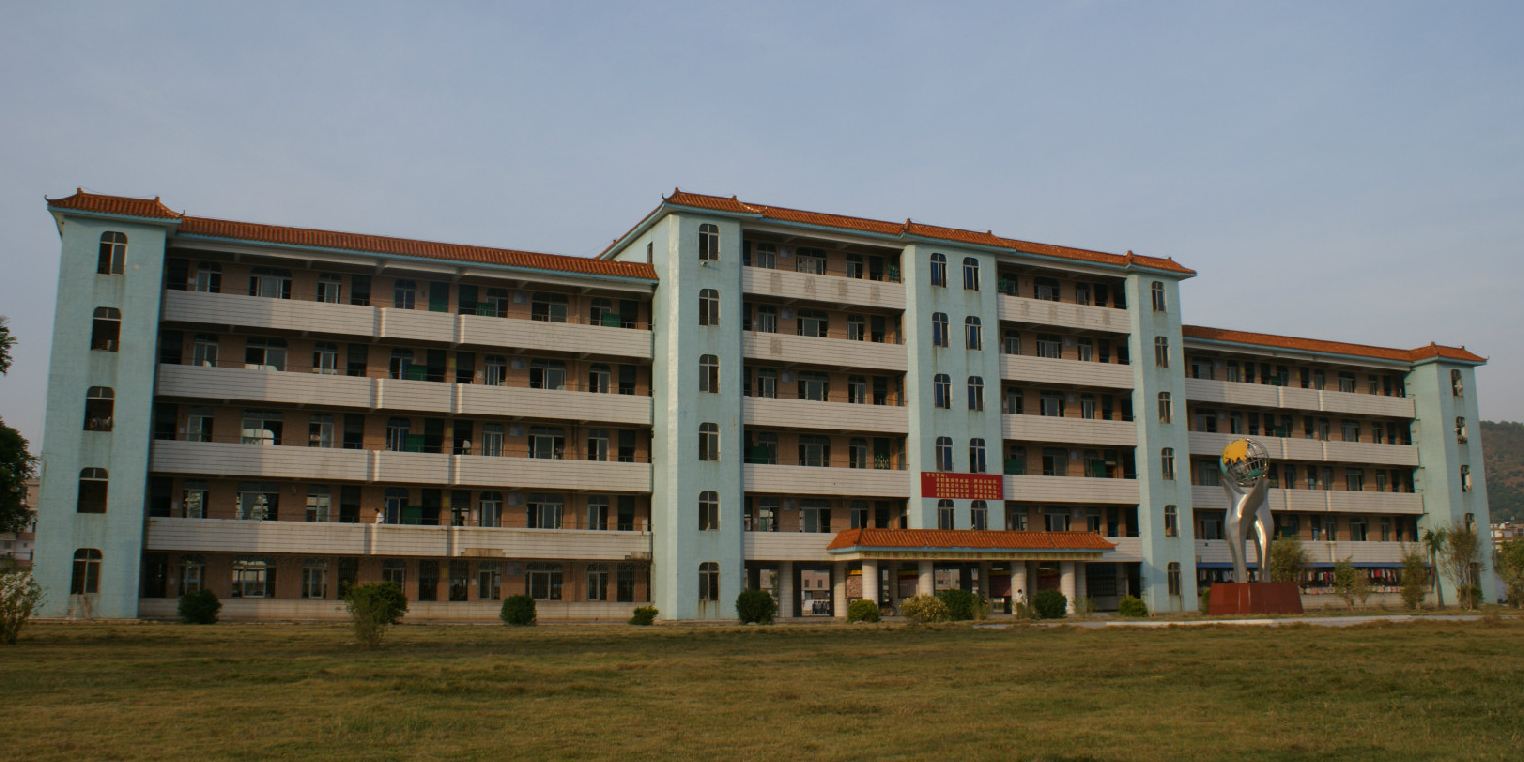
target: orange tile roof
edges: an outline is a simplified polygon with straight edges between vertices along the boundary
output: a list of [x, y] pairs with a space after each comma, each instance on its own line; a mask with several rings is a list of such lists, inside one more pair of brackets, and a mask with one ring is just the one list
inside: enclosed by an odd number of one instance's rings
[[1070, 551], [1110, 551], [1116, 546], [1093, 532], [1053, 532], [1031, 531], [882, 529], [859, 528], [839, 532], [828, 546], [828, 550], [855, 548], [886, 548], [964, 550], [1047, 550]]
[[1405, 350], [1307, 338], [1281, 336], [1188, 325], [1182, 325], [1183, 338], [1230, 342], [1279, 349], [1348, 355], [1403, 362], [1415, 362], [1427, 359], [1441, 358], [1485, 364], [1486, 359], [1464, 349], [1434, 344], [1411, 350]]
[[596, 259], [505, 249], [424, 241], [390, 237], [222, 220], [178, 214], [164, 206], [159, 200], [135, 199], [91, 194], [79, 191], [72, 197], [47, 201], [50, 208], [154, 218], [179, 221], [178, 234], [182, 236], [199, 236], [304, 247], [323, 248], [564, 272], [600, 276], [613, 276], [657, 280], [655, 269], [651, 264]]
[[980, 232], [922, 224], [910, 220], [900, 223], [848, 216], [812, 212], [740, 201], [735, 197], [726, 198], [685, 192], [676, 190], [664, 199], [665, 204], [756, 216], [780, 221], [893, 236], [906, 236], [1009, 249], [1059, 258], [1086, 261], [1118, 266], [1138, 266], [1190, 275], [1197, 273], [1171, 260], [1137, 255], [1129, 251], [1125, 256], [1077, 248], [1044, 244], [997, 236], [990, 231]]

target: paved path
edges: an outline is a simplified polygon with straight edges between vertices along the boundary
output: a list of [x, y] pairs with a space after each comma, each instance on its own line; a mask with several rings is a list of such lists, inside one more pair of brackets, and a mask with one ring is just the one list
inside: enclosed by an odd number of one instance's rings
[[[1295, 624], [1330, 627], [1343, 627], [1378, 622], [1447, 621], [1473, 621], [1485, 618], [1483, 614], [1428, 615], [1403, 615], [1390, 615], [1309, 616], [1245, 619], [1192, 620], [1087, 620], [1040, 622], [1039, 626], [1067, 626], [1093, 629], [1123, 627], [1144, 628], [1156, 628], [1224, 625], [1274, 627]], [[978, 628], [1003, 629], [1013, 626], [1009, 624], [983, 624], [974, 626]]]

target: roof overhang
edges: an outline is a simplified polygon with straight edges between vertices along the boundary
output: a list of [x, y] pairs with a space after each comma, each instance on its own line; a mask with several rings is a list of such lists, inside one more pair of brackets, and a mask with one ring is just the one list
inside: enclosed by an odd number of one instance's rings
[[1117, 546], [1092, 532], [1056, 532], [977, 530], [853, 529], [838, 533], [826, 549], [834, 559], [842, 561], [882, 560], [893, 561], [1098, 561]]

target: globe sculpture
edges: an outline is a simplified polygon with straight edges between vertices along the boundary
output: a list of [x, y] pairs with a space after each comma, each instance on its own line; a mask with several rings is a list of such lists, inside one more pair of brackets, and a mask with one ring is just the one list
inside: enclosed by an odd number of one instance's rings
[[1221, 453], [1219, 465], [1223, 477], [1221, 484], [1228, 497], [1228, 506], [1224, 528], [1233, 564], [1234, 582], [1249, 583], [1245, 545], [1252, 527], [1257, 552], [1258, 568], [1267, 576], [1270, 546], [1273, 539], [1273, 525], [1269, 511], [1264, 502], [1269, 464], [1268, 453], [1262, 445], [1250, 439], [1238, 439], [1228, 444]]

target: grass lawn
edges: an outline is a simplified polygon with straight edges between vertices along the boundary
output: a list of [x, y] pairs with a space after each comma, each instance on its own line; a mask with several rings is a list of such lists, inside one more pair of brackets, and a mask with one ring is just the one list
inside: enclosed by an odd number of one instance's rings
[[240, 760], [541, 759], [865, 760], [894, 759], [1103, 760], [1524, 759], [1524, 619], [1428, 622], [1353, 627], [1112, 629], [849, 626], [700, 627], [542, 626], [537, 628], [400, 626], [376, 652], [357, 649], [345, 627], [316, 625], [33, 624], [16, 647], [0, 647], [0, 760], [236, 759]]

